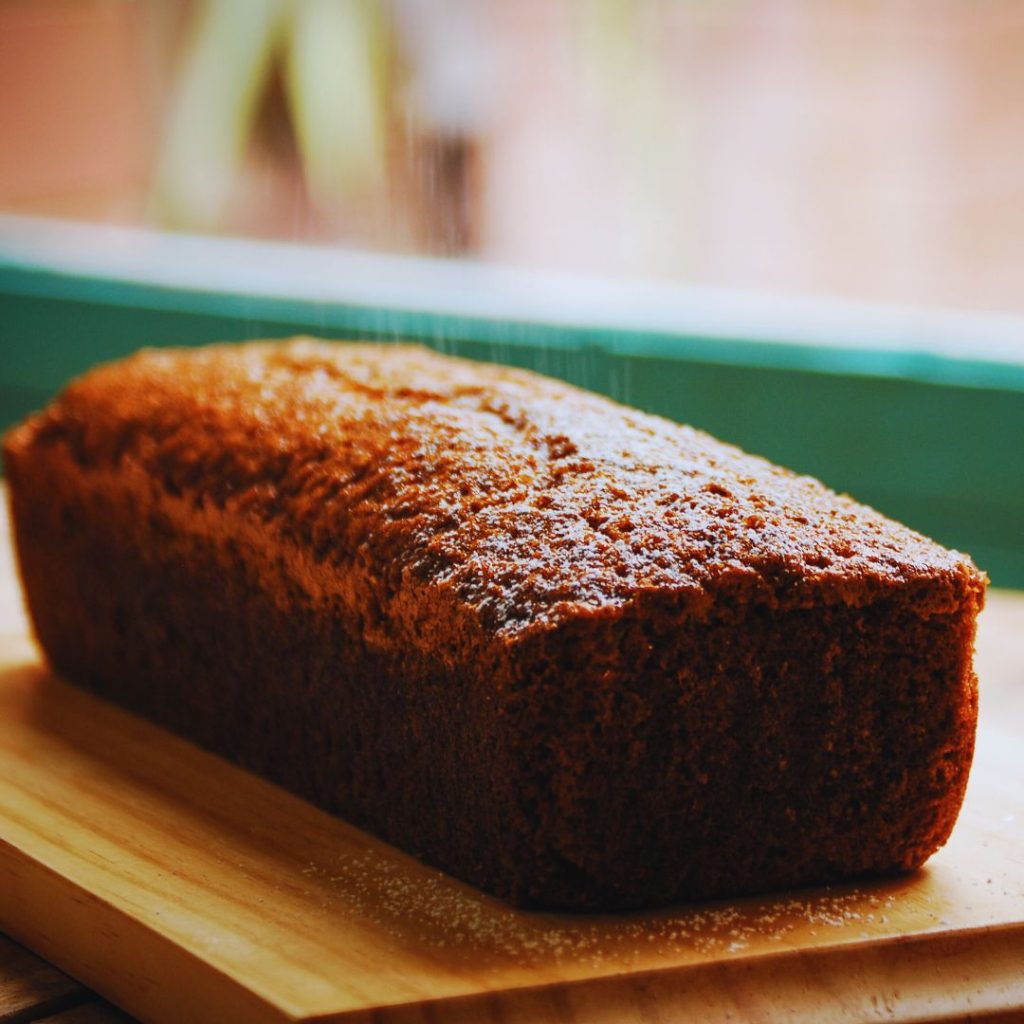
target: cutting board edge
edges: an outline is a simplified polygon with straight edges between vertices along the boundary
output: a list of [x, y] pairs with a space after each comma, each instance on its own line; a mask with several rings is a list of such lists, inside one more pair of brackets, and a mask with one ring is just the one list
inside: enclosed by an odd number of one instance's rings
[[[970, 990], [947, 994], [948, 1016], [1019, 1008], [1024, 1002], [1024, 981], [1018, 964], [1024, 961], [1024, 922], [992, 923], [951, 930], [928, 930], [827, 944], [807, 949], [792, 948], [576, 979], [562, 979], [479, 992], [310, 1013], [291, 1009], [259, 994], [166, 934], [15, 844], [0, 838], [0, 872], [22, 879], [21, 898], [0, 895], [0, 929], [142, 1021], [163, 1024], [188, 1019], [198, 1024], [244, 1019], [249, 1024], [412, 1024], [457, 1016], [459, 1020], [562, 1021], [567, 1005], [602, 1003], [609, 1007], [646, 1000], [645, 992], [658, 991], [658, 1007], [673, 1006], [674, 1012], [736, 1014], [734, 992], [752, 990], [745, 998], [757, 999], [757, 990], [770, 991], [788, 1007], [784, 1016], [763, 1018], [795, 1021], [794, 1000], [804, 1000], [809, 1020], [819, 1019], [824, 1002], [856, 997], [842, 991], [850, 976], [872, 975], [873, 989], [881, 991], [900, 959], [918, 968], [938, 951], [947, 967], [974, 969], [990, 994], [1006, 989], [1010, 997], [980, 1006], [970, 1001]], [[82, 932], [108, 936], [111, 943], [75, 941]], [[203, 993], [186, 1007], [173, 998], [182, 991]], [[1008, 948], [1017, 954], [1003, 972]], [[902, 979], [904, 989], [915, 980], [912, 976]], [[20, 887], [4, 886], [9, 895]], [[151, 976], [157, 963], [161, 977]]]
[[[439, 1019], [452, 1024], [561, 1024], [584, 1019], [590, 1024], [640, 1024], [651, 1019], [699, 1019], [707, 1022], [755, 1019], [762, 1024], [835, 1024], [876, 1016], [882, 1006], [898, 1010], [907, 1002], [915, 1023], [962, 1020], [965, 1016], [1023, 1012], [1024, 1003], [1024, 922], [970, 927], [952, 933], [924, 932], [803, 949], [790, 949], [707, 962], [694, 962], [591, 978], [571, 979], [470, 994], [383, 1005], [368, 1010], [298, 1017], [294, 1024], [435, 1024]], [[941, 992], [937, 1000], [924, 991], [937, 946], [947, 975], [967, 984]], [[894, 948], [904, 955], [893, 959]]]
[[[257, 993], [166, 934], [13, 843], [0, 836], [0, 874], [8, 882], [0, 888], [0, 930], [139, 1019], [160, 1024], [187, 1019], [195, 1024], [222, 1024], [227, 1020], [244, 1020], [249, 1024], [296, 1024], [302, 1016]], [[203, 993], [184, 1017], [176, 998], [182, 991]]]

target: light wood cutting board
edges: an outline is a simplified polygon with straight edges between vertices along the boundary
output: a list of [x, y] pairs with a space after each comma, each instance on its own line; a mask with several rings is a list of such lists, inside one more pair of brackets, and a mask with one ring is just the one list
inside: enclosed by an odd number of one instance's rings
[[28, 634], [0, 521], [0, 927], [143, 1020], [166, 1024], [245, 1021], [505, 1022], [715, 1020], [925, 1020], [1024, 1007], [1024, 598], [996, 594], [985, 614], [979, 646], [983, 720], [968, 800], [953, 839], [919, 874], [892, 881], [615, 917], [578, 917], [513, 911], [185, 742], [71, 688], [45, 670]]

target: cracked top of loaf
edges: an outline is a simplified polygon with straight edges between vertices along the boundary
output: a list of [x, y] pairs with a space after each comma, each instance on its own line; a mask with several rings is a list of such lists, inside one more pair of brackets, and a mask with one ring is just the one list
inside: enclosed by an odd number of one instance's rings
[[80, 377], [48, 410], [8, 436], [10, 451], [32, 444], [63, 444], [80, 467], [102, 471], [130, 464], [143, 470], [164, 495], [202, 513], [221, 511], [242, 517], [326, 566], [356, 565], [391, 582], [440, 588], [464, 606], [490, 631], [511, 634], [581, 614], [612, 615], [632, 603], [660, 597], [706, 607], [723, 587], [736, 586], [767, 601], [863, 603], [894, 587], [918, 589], [921, 615], [947, 610], [984, 580], [970, 561], [805, 476], [799, 476], [697, 431], [528, 372], [454, 359], [414, 346], [296, 340], [145, 352]]

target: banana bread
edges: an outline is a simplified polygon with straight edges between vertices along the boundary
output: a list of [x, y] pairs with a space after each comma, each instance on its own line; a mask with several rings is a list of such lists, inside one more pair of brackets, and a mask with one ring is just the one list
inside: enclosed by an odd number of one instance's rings
[[520, 906], [586, 909], [631, 908], [901, 872], [917, 867], [946, 841], [960, 807], [972, 758], [977, 704], [971, 646], [986, 579], [969, 560], [830, 490], [698, 432], [531, 373], [448, 358], [414, 346], [325, 343], [301, 340], [140, 353], [75, 380], [49, 408], [8, 434], [4, 449], [21, 571], [36, 635], [54, 667], [79, 684], [196, 741], [467, 881]]

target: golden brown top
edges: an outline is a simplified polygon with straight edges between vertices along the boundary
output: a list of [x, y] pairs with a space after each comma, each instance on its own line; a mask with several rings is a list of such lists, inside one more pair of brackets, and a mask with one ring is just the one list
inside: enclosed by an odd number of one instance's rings
[[257, 519], [283, 540], [310, 549], [321, 562], [362, 566], [397, 583], [405, 579], [442, 587], [472, 608], [489, 629], [508, 634], [582, 613], [602, 615], [659, 595], [701, 607], [719, 588], [736, 586], [796, 603], [811, 598], [859, 603], [894, 585], [922, 584], [922, 615], [984, 583], [969, 561], [806, 477], [798, 476], [696, 431], [527, 372], [458, 360], [406, 345], [334, 344], [302, 340], [144, 353], [96, 370], [73, 383], [49, 410], [9, 439], [10, 447], [63, 441], [81, 465], [104, 467], [129, 459], [143, 466], [171, 495]]

